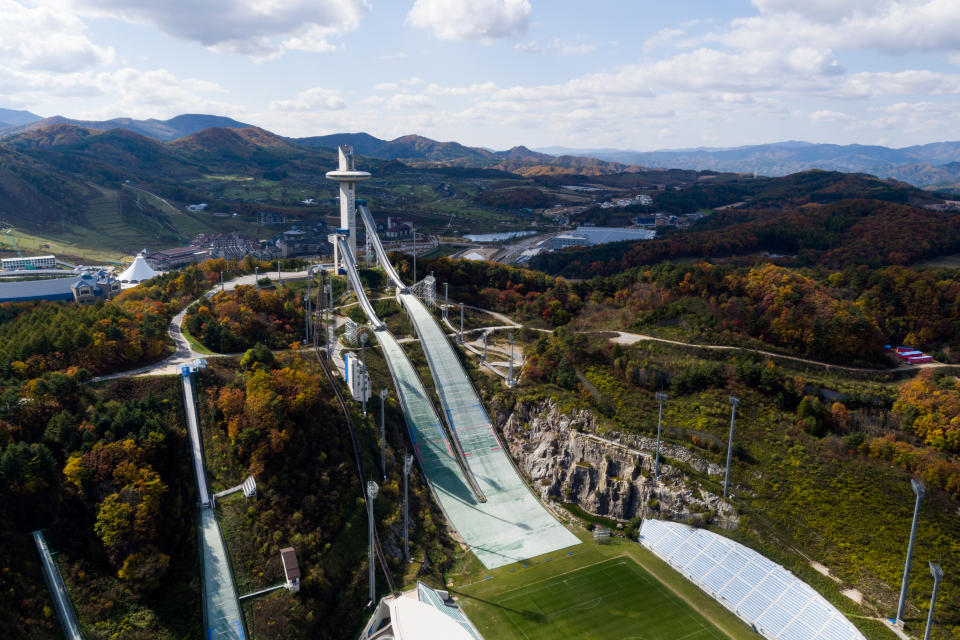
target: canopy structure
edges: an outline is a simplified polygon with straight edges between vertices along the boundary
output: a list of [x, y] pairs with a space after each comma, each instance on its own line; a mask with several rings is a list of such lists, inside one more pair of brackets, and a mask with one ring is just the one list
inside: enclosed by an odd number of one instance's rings
[[131, 265], [119, 275], [118, 279], [123, 283], [138, 283], [155, 277], [160, 274], [152, 268], [146, 261], [143, 253], [139, 253], [136, 257]]

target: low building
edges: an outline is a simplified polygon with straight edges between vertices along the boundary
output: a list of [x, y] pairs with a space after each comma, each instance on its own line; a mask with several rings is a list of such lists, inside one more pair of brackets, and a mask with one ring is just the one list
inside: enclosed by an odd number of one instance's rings
[[94, 274], [87, 272], [75, 280], [70, 287], [75, 302], [88, 303], [112, 298], [121, 291], [121, 284], [119, 280], [111, 277], [102, 270]]
[[33, 300], [70, 301], [85, 303], [110, 299], [120, 292], [121, 288], [120, 282], [102, 271], [94, 273], [85, 273], [78, 277], [56, 278], [11, 282], [0, 282], [0, 302], [16, 302]]
[[248, 255], [258, 256], [260, 246], [259, 241], [239, 232], [210, 234], [202, 233], [195, 237], [190, 246], [208, 252], [206, 257], [239, 260]]
[[38, 269], [52, 269], [57, 267], [56, 259], [54, 255], [45, 255], [43, 256], [21, 257], [0, 259], [0, 270], [5, 271], [29, 270]]
[[388, 216], [385, 221], [377, 222], [377, 231], [382, 239], [390, 241], [404, 240], [412, 237], [413, 229], [413, 224], [400, 218]]
[[146, 260], [154, 269], [164, 271], [174, 269], [186, 265], [199, 262], [209, 257], [209, 251], [194, 246], [190, 246], [157, 251], [153, 252], [146, 256]]
[[287, 547], [280, 550], [282, 564], [284, 569], [285, 579], [285, 587], [290, 591], [295, 593], [299, 591], [301, 574], [295, 550], [291, 547]]
[[287, 222], [287, 218], [285, 214], [277, 212], [262, 211], [257, 213], [257, 223], [261, 226], [285, 224]]

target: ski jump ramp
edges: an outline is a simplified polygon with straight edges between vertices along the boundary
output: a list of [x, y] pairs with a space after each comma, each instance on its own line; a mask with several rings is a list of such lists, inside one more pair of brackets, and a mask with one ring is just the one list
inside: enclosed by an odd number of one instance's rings
[[[416, 297], [409, 293], [399, 293], [399, 299], [408, 311], [425, 352], [452, 438], [447, 437], [431, 400], [411, 363], [394, 337], [385, 330], [376, 331], [395, 382], [418, 459], [448, 520], [487, 568], [495, 568], [577, 544], [579, 540], [553, 517], [525, 484], [501, 444], [474, 388], [456, 353], [435, 319]], [[401, 292], [407, 288], [391, 265], [377, 235], [370, 212], [364, 204], [357, 207], [381, 264]], [[455, 449], [459, 442], [467, 468], [466, 474], [458, 462]], [[469, 481], [474, 479], [485, 501], [479, 500]], [[374, 316], [370, 318], [375, 327], [381, 322]], [[360, 288], [356, 295], [366, 298]]]

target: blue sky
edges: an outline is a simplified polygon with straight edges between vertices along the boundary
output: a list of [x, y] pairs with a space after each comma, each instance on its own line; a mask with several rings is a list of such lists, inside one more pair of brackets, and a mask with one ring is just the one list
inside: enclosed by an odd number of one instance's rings
[[500, 149], [516, 145], [648, 149], [751, 144], [796, 139], [821, 142], [905, 145], [960, 139], [960, 120], [955, 114], [960, 86], [960, 0], [767, 0], [706, 2], [485, 0], [0, 0], [0, 106], [79, 118], [166, 118], [189, 111], [227, 115], [291, 137], [363, 130], [386, 139], [409, 133]]

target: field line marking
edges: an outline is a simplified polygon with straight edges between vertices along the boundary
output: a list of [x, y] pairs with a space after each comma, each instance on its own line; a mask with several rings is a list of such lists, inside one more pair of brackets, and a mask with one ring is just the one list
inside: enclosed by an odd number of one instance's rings
[[[689, 606], [692, 610], [696, 611], [714, 627], [730, 640], [737, 640], [737, 638], [731, 633], [717, 620], [709, 613], [696, 606], [685, 596], [680, 593], [664, 581], [656, 571], [646, 563], [642, 562], [639, 558], [632, 558], [637, 565], [641, 568], [660, 584], [670, 591], [673, 595], [681, 600]], [[681, 573], [676, 574], [699, 590], [708, 597], [710, 596], [691, 581], [687, 580]], [[712, 637], [717, 637], [711, 628], [704, 628]], [[722, 605], [714, 600], [718, 606], [722, 608]]]
[[532, 586], [544, 582], [598, 565], [617, 560], [623, 561], [625, 559], [630, 559], [625, 555], [621, 555], [603, 560], [587, 565], [582, 566], [571, 570], [532, 582], [526, 585], [520, 586], [501, 592], [501, 596], [521, 589], [527, 589]]

